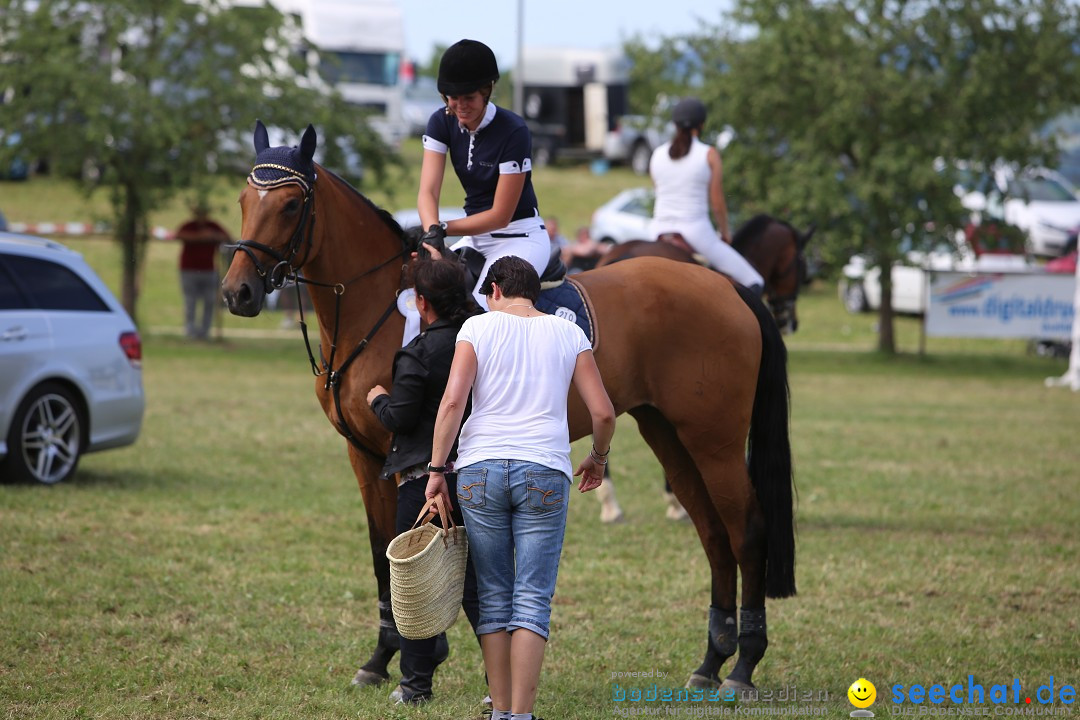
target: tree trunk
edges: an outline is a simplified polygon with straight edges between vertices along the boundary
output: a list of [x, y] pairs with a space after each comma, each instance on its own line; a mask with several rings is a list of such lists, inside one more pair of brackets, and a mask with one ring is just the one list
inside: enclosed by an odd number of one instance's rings
[[138, 327], [137, 306], [141, 260], [144, 255], [141, 251], [146, 239], [146, 220], [141, 196], [136, 187], [128, 186], [123, 190], [122, 209], [115, 237], [121, 245], [123, 267], [122, 272], [121, 301], [126, 311]]
[[883, 353], [891, 355], [896, 354], [896, 347], [894, 329], [894, 314], [892, 306], [892, 290], [891, 275], [892, 259], [884, 258], [881, 264], [880, 286], [881, 290], [881, 300], [879, 314], [878, 350]]

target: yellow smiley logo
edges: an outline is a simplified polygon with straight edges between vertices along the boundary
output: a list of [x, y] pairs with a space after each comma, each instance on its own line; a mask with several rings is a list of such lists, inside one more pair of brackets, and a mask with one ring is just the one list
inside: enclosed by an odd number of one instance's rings
[[860, 678], [848, 688], [848, 697], [850, 702], [854, 707], [862, 709], [870, 707], [876, 701], [876, 688], [872, 683], [864, 678]]

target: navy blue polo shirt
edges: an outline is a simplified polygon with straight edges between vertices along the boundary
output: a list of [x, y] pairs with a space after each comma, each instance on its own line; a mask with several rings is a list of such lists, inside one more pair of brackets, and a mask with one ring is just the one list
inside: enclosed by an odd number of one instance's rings
[[489, 103], [477, 131], [471, 132], [462, 127], [455, 116], [446, 114], [442, 108], [434, 112], [429, 119], [422, 146], [427, 150], [449, 154], [451, 163], [466, 193], [464, 208], [467, 216], [493, 208], [496, 187], [500, 174], [526, 173], [526, 180], [512, 220], [538, 216], [538, 204], [531, 180], [531, 134], [523, 119], [511, 112]]

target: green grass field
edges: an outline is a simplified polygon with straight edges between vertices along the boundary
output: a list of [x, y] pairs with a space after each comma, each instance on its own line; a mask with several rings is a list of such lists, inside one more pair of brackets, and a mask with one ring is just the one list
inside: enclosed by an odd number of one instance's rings
[[[350, 690], [349, 679], [373, 648], [378, 622], [364, 514], [342, 441], [320, 413], [299, 332], [278, 330], [279, 317], [225, 318], [222, 340], [191, 345], [172, 334], [180, 315], [174, 246], [154, 242], [144, 275], [142, 317], [147, 414], [141, 438], [134, 447], [87, 456], [76, 479], [54, 488], [0, 485], [0, 718], [467, 718], [476, 715], [484, 692], [481, 656], [462, 619], [451, 631], [452, 655], [436, 676], [437, 701], [420, 709], [392, 708], [385, 689]], [[848, 316], [830, 285], [820, 284], [800, 300], [801, 331], [789, 339], [793, 445], [798, 479], [798, 597], [769, 603], [770, 647], [754, 678], [763, 691], [795, 687], [830, 699], [812, 704], [830, 717], [847, 716], [847, 686], [864, 676], [878, 687], [877, 717], [886, 716], [893, 685], [1020, 682], [1028, 693], [1053, 678], [1057, 688], [1080, 685], [1079, 454], [1080, 396], [1043, 386], [1043, 378], [1064, 373], [1065, 363], [1027, 355], [1024, 343], [928, 339], [926, 355], [919, 355], [918, 322], [904, 317], [898, 323], [899, 358], [875, 354], [874, 316]], [[622, 417], [613, 447], [612, 464], [628, 523], [602, 526], [595, 496], [574, 497], [537, 710], [545, 718], [606, 718], [658, 704], [613, 702], [613, 685], [680, 687], [704, 653], [709, 581], [704, 555], [692, 526], [665, 520], [659, 468], [627, 417]], [[585, 197], [557, 211], [569, 228], [615, 190], [579, 167], [550, 171], [552, 185]], [[116, 251], [107, 240], [71, 240], [114, 288], [119, 276]], [[731, 708], [727, 703], [670, 703], [663, 713], [688, 717]], [[12, 220], [35, 219], [36, 210], [21, 208], [3, 184], [5, 214]], [[612, 673], [665, 672], [661, 680], [614, 680]], [[32, 197], [39, 180], [14, 188]]]

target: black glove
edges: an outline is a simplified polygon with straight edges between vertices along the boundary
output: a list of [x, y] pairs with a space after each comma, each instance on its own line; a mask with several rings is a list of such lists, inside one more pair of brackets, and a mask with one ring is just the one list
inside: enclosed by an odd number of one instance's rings
[[420, 236], [417, 251], [417, 258], [426, 259], [430, 257], [430, 253], [424, 246], [425, 243], [439, 251], [444, 258], [447, 254], [445, 242], [446, 234], [445, 224], [441, 223], [437, 223], [431, 225], [425, 233]]

